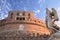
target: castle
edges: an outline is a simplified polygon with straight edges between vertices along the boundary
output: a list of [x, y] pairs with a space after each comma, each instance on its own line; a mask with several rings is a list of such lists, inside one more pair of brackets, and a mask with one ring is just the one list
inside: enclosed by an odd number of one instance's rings
[[50, 30], [47, 28], [45, 23], [41, 20], [34, 18], [34, 17], [32, 12], [20, 11], [9, 11], [8, 17], [4, 19], [0, 20], [0, 40], [48, 40], [51, 34]]

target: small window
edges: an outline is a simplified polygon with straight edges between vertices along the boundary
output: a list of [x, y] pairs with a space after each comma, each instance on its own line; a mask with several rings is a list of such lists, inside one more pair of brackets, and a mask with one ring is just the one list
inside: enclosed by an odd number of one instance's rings
[[36, 22], [36, 20], [33, 21]]
[[18, 20], [19, 20], [19, 17], [15, 18]]
[[13, 13], [11, 13], [11, 19], [13, 17]]
[[20, 20], [22, 20], [22, 17], [20, 17]]
[[25, 20], [25, 18], [22, 19]]
[[37, 33], [37, 36], [39, 36], [39, 33]]
[[25, 13], [23, 13], [23, 16], [25, 16]]
[[35, 33], [33, 33], [33, 36], [35, 36]]
[[13, 13], [10, 14], [13, 15]]
[[19, 13], [17, 13], [17, 16], [19, 16]]
[[30, 16], [30, 13], [27, 15]]

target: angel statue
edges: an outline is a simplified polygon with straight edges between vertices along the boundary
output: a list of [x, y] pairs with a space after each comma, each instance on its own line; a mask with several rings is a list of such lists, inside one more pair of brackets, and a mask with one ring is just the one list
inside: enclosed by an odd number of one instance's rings
[[54, 29], [54, 31], [59, 30], [58, 26], [55, 24], [55, 21], [58, 21], [59, 19], [57, 15], [57, 13], [55, 9], [53, 7], [51, 12], [47, 7], [46, 9], [46, 26], [51, 29]]

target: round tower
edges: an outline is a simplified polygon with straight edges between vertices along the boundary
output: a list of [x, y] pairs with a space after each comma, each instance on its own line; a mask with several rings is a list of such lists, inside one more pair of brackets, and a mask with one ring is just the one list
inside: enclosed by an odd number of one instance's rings
[[[0, 33], [1, 37], [0, 35], [1, 38], [9, 37], [8, 40], [11, 36], [13, 39], [16, 35], [17, 38], [23, 36], [29, 35], [32, 36], [37, 37], [37, 35], [43, 35], [41, 36], [45, 35], [48, 36], [46, 35], [50, 35], [49, 29], [47, 29], [45, 23], [41, 20], [37, 20], [39, 19], [34, 18], [32, 12], [20, 11], [10, 11], [8, 17], [6, 19], [0, 20]], [[22, 35], [23, 34], [25, 35]], [[20, 35], [20, 36], [19, 37], [19, 35]], [[47, 37], [46, 36], [46, 38], [47, 38]]]

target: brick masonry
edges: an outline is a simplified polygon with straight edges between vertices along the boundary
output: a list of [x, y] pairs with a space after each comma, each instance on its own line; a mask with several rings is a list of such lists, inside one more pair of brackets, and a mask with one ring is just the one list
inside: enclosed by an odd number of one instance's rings
[[[21, 40], [47, 40], [48, 36], [49, 38], [50, 33], [48, 27], [47, 29], [45, 23], [41, 20], [34, 18], [32, 12], [18, 11], [10, 11], [8, 17], [2, 20], [0, 20], [0, 40], [18, 40], [16, 39]], [[21, 34], [21, 32], [22, 32], [22, 33]], [[29, 35], [28, 36], [28, 34], [29, 34]]]

